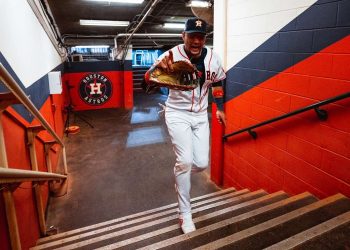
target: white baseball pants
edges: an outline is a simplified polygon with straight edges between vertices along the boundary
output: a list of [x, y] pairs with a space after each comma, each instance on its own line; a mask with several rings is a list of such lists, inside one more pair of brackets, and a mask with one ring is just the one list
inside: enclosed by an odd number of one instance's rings
[[181, 215], [185, 215], [191, 213], [190, 195], [191, 183], [191, 173], [203, 171], [204, 169], [208, 167], [209, 161], [209, 125], [207, 112], [196, 113], [182, 110], [177, 110], [167, 107], [165, 113], [165, 119], [171, 139], [176, 157], [176, 161], [174, 169], [175, 181], [175, 185], [178, 197], [179, 210]]

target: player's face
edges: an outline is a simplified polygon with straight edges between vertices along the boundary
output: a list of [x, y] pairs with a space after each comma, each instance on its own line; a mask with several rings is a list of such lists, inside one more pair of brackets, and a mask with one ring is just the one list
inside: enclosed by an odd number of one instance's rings
[[184, 33], [186, 32], [182, 33], [182, 37], [185, 45], [185, 49], [188, 54], [189, 57], [199, 57], [202, 49], [205, 44], [206, 38], [205, 34], [199, 33]]

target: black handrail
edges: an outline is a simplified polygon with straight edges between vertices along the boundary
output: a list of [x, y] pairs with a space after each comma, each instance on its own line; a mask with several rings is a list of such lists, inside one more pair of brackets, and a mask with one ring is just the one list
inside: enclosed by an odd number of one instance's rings
[[256, 132], [252, 130], [258, 127], [275, 122], [294, 115], [313, 109], [314, 109], [317, 115], [320, 120], [327, 120], [328, 116], [327, 111], [318, 108], [321, 106], [340, 100], [350, 97], [350, 92], [349, 92], [342, 94], [311, 105], [305, 107], [274, 118], [270, 119], [254, 125], [252, 126], [247, 127], [223, 136], [223, 140], [225, 141], [229, 137], [245, 132], [247, 132], [255, 139], [257, 138], [257, 134]]

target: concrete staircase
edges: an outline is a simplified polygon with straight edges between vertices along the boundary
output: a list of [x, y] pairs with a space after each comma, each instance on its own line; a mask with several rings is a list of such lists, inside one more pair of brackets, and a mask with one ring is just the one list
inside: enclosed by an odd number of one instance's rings
[[192, 199], [192, 207], [194, 222], [198, 230], [186, 235], [182, 234], [178, 225], [177, 204], [173, 204], [86, 227], [54, 235], [39, 240], [37, 246], [32, 249], [170, 249], [289, 249], [350, 249], [350, 199], [340, 194], [319, 200], [308, 192], [290, 197], [282, 191], [270, 194], [262, 190], [251, 192], [246, 189], [237, 191], [231, 188]]
[[133, 70], [133, 87], [134, 91], [143, 91], [142, 88], [142, 83], [144, 78], [144, 74], [146, 73], [149, 68], [150, 67], [134, 67]]

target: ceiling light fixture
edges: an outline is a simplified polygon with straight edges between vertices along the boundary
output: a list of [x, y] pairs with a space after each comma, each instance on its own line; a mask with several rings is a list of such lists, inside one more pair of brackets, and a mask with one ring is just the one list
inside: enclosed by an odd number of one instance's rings
[[185, 25], [184, 23], [164, 23], [163, 26], [163, 28], [178, 29], [184, 29]]
[[80, 25], [84, 25], [99, 26], [120, 26], [124, 27], [129, 25], [129, 21], [118, 21], [100, 20], [87, 20], [81, 19], [80, 21]]
[[104, 2], [115, 3], [119, 3], [134, 4], [139, 4], [143, 3], [144, 0], [89, 0], [91, 1]]
[[186, 5], [189, 7], [205, 8], [207, 8], [211, 7], [212, 4], [208, 1], [207, 1], [192, 0]]
[[108, 48], [111, 46], [107, 45], [82, 45], [80, 46], [75, 46], [71, 48]]

